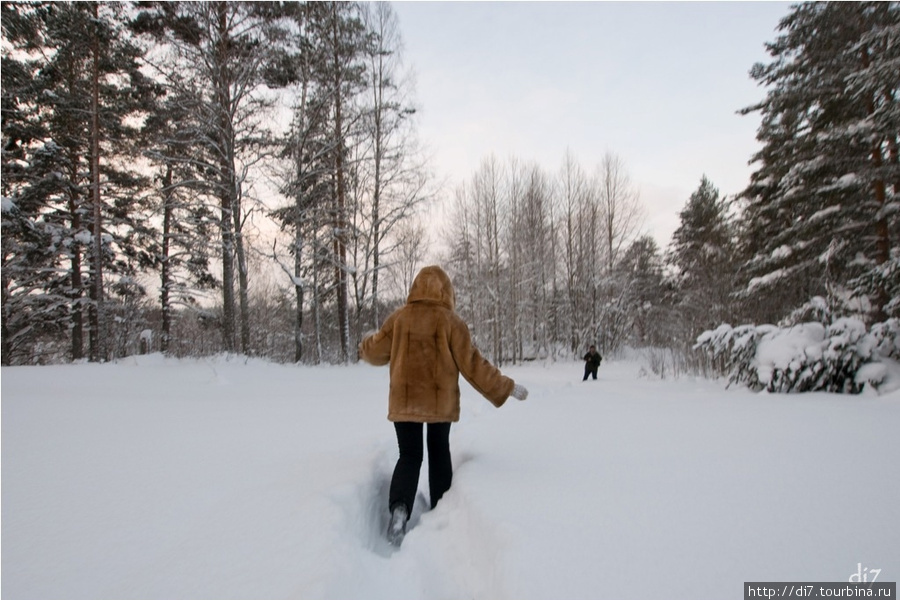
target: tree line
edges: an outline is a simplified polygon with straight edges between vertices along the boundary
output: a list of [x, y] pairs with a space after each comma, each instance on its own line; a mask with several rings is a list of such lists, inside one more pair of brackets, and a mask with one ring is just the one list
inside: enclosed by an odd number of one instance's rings
[[[3, 363], [12, 364], [87, 358], [100, 361], [132, 351], [141, 330], [154, 331], [153, 346], [177, 355], [232, 351], [305, 362], [353, 360], [356, 341], [398, 304], [425, 255], [427, 233], [419, 209], [436, 194], [415, 139], [414, 107], [403, 79], [399, 30], [389, 4], [242, 2], [34, 3], [3, 3]], [[607, 353], [626, 345], [674, 349], [689, 368], [709, 368], [692, 348], [701, 333], [724, 323], [790, 324], [858, 316], [871, 326], [897, 316], [900, 305], [900, 252], [898, 248], [900, 15], [897, 3], [802, 3], [791, 8], [767, 47], [771, 60], [749, 70], [764, 91], [761, 102], [737, 110], [762, 117], [748, 188], [724, 197], [704, 175], [680, 212], [680, 224], [666, 249], [642, 231], [639, 191], [615, 152], [587, 170], [570, 154], [553, 171], [520, 159], [486, 158], [470, 178], [450, 192], [441, 255], [479, 347], [497, 363], [577, 355], [591, 342]], [[277, 223], [278, 235], [263, 235], [261, 223]]]
[[565, 157], [557, 173], [513, 159], [504, 165], [488, 158], [455, 195], [448, 262], [476, 329], [476, 339], [498, 363], [560, 354], [577, 357], [591, 342], [607, 353], [625, 345], [674, 349], [674, 360], [689, 370], [725, 368], [693, 349], [699, 335], [722, 324], [771, 324], [784, 327], [811, 321], [828, 326], [851, 316], [880, 332], [898, 330], [890, 321], [900, 311], [900, 167], [897, 148], [900, 141], [900, 7], [895, 3], [805, 3], [794, 6], [779, 24], [776, 40], [766, 45], [772, 62], [754, 65], [749, 75], [767, 90], [763, 100], [738, 112], [762, 116], [758, 134], [761, 149], [751, 160], [754, 170], [747, 189], [725, 197], [705, 175], [679, 214], [680, 223], [668, 248], [660, 249], [652, 238], [641, 235], [637, 195], [620, 158], [611, 153], [588, 175], [572, 156]]
[[[396, 268], [401, 250], [419, 231], [409, 225], [431, 193], [427, 170], [416, 146], [414, 108], [402, 58], [399, 26], [390, 5], [335, 2], [3, 2], [2, 9], [3, 46], [2, 263], [2, 352], [4, 365], [87, 359], [97, 362], [132, 352], [139, 339], [165, 352], [180, 354], [220, 351], [281, 356], [295, 360], [345, 362], [356, 353], [352, 338], [376, 323], [384, 300], [384, 272]], [[286, 283], [272, 283], [272, 264]]]

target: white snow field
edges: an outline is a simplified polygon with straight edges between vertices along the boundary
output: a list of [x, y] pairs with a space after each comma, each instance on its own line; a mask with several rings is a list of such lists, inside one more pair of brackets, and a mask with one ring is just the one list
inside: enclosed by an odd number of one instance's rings
[[657, 381], [639, 377], [637, 363], [604, 361], [598, 381], [581, 382], [581, 363], [532, 364], [504, 370], [531, 390], [528, 400], [494, 408], [463, 383], [463, 416], [450, 432], [455, 471], [453, 486], [435, 510], [422, 512], [427, 494], [427, 468], [423, 472], [413, 526], [399, 550], [384, 542], [387, 488], [397, 451], [392, 425], [386, 420], [387, 368], [282, 366], [236, 357], [181, 361], [153, 355], [102, 365], [2, 368], [2, 595], [4, 600], [193, 600], [262, 599], [331, 600], [725, 599], [742, 597], [744, 581], [846, 581], [860, 569], [881, 569], [878, 582], [900, 579], [900, 396], [767, 395], [702, 380]]

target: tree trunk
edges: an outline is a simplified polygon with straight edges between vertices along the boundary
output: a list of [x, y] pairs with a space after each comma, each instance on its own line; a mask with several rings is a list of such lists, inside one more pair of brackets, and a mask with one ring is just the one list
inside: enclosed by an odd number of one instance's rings
[[337, 3], [332, 6], [333, 16], [332, 25], [334, 61], [334, 128], [335, 160], [334, 164], [336, 185], [335, 190], [335, 207], [333, 241], [338, 319], [340, 339], [341, 361], [345, 363], [349, 362], [349, 338], [350, 330], [348, 304], [348, 286], [346, 266], [346, 203], [344, 175], [344, 146], [342, 112], [343, 108], [342, 84], [343, 80], [339, 54], [340, 42], [337, 9]]
[[380, 83], [376, 87], [375, 128], [374, 143], [374, 168], [375, 168], [372, 212], [373, 224], [373, 241], [372, 301], [373, 311], [372, 327], [376, 329], [379, 327], [378, 296], [378, 286], [380, 262], [380, 224], [379, 217], [382, 183], [381, 179], [382, 145], [382, 133], [381, 129], [382, 109]]
[[171, 225], [173, 218], [173, 208], [174, 195], [172, 189], [172, 169], [171, 164], [167, 164], [163, 182], [163, 194], [164, 202], [163, 211], [161, 261], [161, 290], [160, 294], [161, 310], [161, 325], [160, 350], [164, 353], [168, 352], [171, 327], [171, 317], [170, 294], [171, 283], [170, 246]]
[[216, 91], [216, 107], [218, 115], [219, 173], [220, 226], [222, 247], [223, 319], [222, 325], [223, 339], [225, 350], [232, 353], [235, 349], [235, 312], [234, 279], [235, 238], [234, 229], [234, 165], [229, 147], [229, 140], [233, 151], [233, 134], [230, 116], [230, 93], [227, 73], [228, 49], [228, 35], [227, 6], [225, 2], [217, 2], [216, 7], [218, 38], [216, 44], [215, 57], [216, 63], [214, 72]]
[[323, 351], [322, 342], [321, 301], [321, 297], [319, 285], [319, 271], [318, 264], [319, 256], [318, 247], [313, 250], [314, 257], [313, 258], [314, 263], [313, 270], [313, 313], [315, 334], [316, 348], [315, 364], [321, 364]]
[[[372, 250], [373, 254], [372, 275], [372, 305], [373, 309], [372, 326], [376, 330], [379, 326], [378, 286], [379, 280], [381, 236], [380, 210], [381, 196], [383, 184], [382, 179], [383, 141], [383, 119], [386, 108], [384, 101], [384, 52], [378, 52], [376, 61], [373, 86], [374, 100], [374, 172], [372, 210]], [[383, 25], [383, 21], [378, 22]]]
[[[898, 136], [895, 132], [889, 136], [888, 145], [888, 156], [889, 164], [892, 165], [892, 171], [896, 174], [892, 184], [893, 192], [895, 196], [900, 194], [900, 171], [896, 168], [900, 162], [900, 150], [898, 150]], [[885, 89], [884, 94], [885, 103], [889, 106], [894, 106], [896, 102], [893, 91]]]
[[0, 365], [9, 367], [12, 363], [13, 351], [13, 333], [8, 326], [10, 309], [10, 287], [12, 283], [7, 270], [0, 269], [0, 286], [2, 286], [0, 309], [2, 312], [2, 317], [0, 317], [0, 341], [2, 341], [2, 351], [0, 351]]
[[222, 325], [223, 341], [225, 350], [232, 353], [235, 349], [235, 309], [234, 286], [234, 250], [230, 203], [227, 198], [221, 197], [221, 213], [220, 224], [222, 247], [223, 320]]
[[501, 287], [500, 268], [500, 241], [498, 199], [497, 184], [497, 172], [492, 168], [492, 186], [490, 204], [490, 235], [492, 284], [494, 291], [493, 300], [493, 320], [494, 354], [497, 367], [503, 366], [503, 348], [502, 344], [503, 332], [502, 315], [503, 291]]
[[[95, 30], [92, 41], [91, 112], [91, 129], [90, 133], [91, 153], [91, 190], [93, 210], [93, 248], [92, 257], [93, 275], [91, 291], [92, 304], [90, 338], [90, 358], [94, 363], [106, 359], [105, 323], [103, 289], [102, 246], [102, 213], [100, 189], [100, 156], [99, 81], [100, 47], [98, 34]], [[98, 20], [98, 6], [95, 1], [92, 5], [93, 18]]]
[[250, 336], [249, 299], [249, 277], [242, 232], [243, 223], [240, 216], [242, 212], [240, 194], [235, 185], [235, 205], [232, 212], [235, 222], [235, 245], [238, 273], [240, 313], [241, 352], [245, 354], [250, 354], [252, 350]]
[[302, 219], [300, 215], [298, 206], [298, 215], [295, 223], [294, 260], [294, 287], [296, 300], [295, 311], [294, 336], [295, 351], [294, 352], [294, 362], [299, 363], [303, 361], [303, 316], [304, 294], [304, 286], [299, 284], [302, 273], [302, 247], [303, 243], [302, 230]]
[[[76, 361], [84, 358], [84, 313], [81, 301], [83, 294], [82, 265], [82, 252], [79, 244], [73, 243], [71, 250], [71, 274], [70, 278], [71, 284], [71, 312], [72, 324], [71, 343], [72, 359]], [[68, 202], [72, 231], [78, 233], [82, 226], [81, 213], [76, 192], [70, 190]], [[77, 181], [78, 159], [74, 152], [70, 152], [70, 179], [73, 189]]]
[[[885, 179], [880, 176], [883, 164], [882, 144], [884, 140], [880, 137], [872, 140], [871, 151], [871, 158], [873, 171], [879, 174], [872, 184], [877, 210], [880, 216], [875, 222], [875, 262], [879, 265], [885, 264], [890, 258], [890, 236], [887, 218], [882, 212], [887, 200]], [[889, 295], [883, 284], [879, 283], [874, 294], [874, 304], [872, 312], [873, 323], [885, 321], [887, 317], [885, 308], [890, 300]], [[874, 96], [869, 95], [867, 99], [867, 112], [870, 116], [874, 115], [876, 109]], [[869, 49], [864, 47], [862, 51], [862, 65], [864, 69], [868, 69], [870, 65]]]

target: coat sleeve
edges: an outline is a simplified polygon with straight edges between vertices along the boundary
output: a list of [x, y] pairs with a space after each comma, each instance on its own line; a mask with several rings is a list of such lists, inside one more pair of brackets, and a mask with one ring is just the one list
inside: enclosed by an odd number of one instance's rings
[[502, 406], [511, 393], [515, 385], [513, 380], [503, 375], [501, 371], [484, 358], [473, 344], [467, 325], [459, 318], [452, 329], [450, 344], [453, 357], [460, 372], [467, 381], [481, 394], [494, 405], [498, 407]]
[[379, 331], [365, 338], [360, 344], [358, 349], [360, 358], [373, 365], [378, 366], [386, 365], [390, 362], [392, 345], [393, 328], [397, 313], [395, 312], [386, 320]]

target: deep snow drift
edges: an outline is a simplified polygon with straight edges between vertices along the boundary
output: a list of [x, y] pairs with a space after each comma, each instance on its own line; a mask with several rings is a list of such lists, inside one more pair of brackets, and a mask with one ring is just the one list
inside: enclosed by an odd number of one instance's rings
[[455, 471], [453, 486], [435, 510], [423, 513], [428, 477], [424, 471], [412, 530], [396, 552], [384, 540], [387, 486], [396, 455], [393, 431], [386, 419], [388, 369], [366, 366], [310, 368], [274, 365], [242, 358], [176, 361], [156, 355], [105, 365], [2, 368], [2, 595], [8, 600], [147, 599], [369, 599], [720, 599], [741, 597], [743, 581], [846, 581], [859, 567], [881, 569], [880, 582], [900, 579], [900, 436], [900, 396], [774, 395], [752, 393], [703, 380], [656, 381], [639, 378], [635, 363], [604, 361], [598, 381], [581, 382], [581, 363], [511, 367], [504, 371], [530, 388], [529, 400], [494, 408], [463, 383], [463, 418], [450, 432]]

